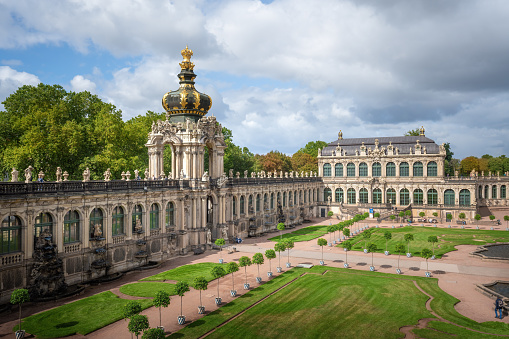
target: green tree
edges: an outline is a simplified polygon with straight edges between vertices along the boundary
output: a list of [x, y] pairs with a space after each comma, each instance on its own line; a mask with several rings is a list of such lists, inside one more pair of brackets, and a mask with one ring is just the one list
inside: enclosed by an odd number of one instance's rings
[[345, 250], [345, 256], [346, 254], [345, 262], [348, 266], [347, 254], [349, 250], [350, 251], [352, 247], [352, 242], [350, 241], [344, 241], [342, 245]]
[[489, 218], [491, 221], [495, 220], [496, 217], [494, 215], [490, 215]]
[[327, 214], [328, 217], [332, 217], [333, 216], [333, 212], [331, 211], [330, 210]]
[[400, 265], [399, 265], [401, 253], [404, 252], [405, 249], [403, 244], [399, 243], [401, 244], [397, 244], [395, 248], [396, 252], [399, 253], [398, 258], [398, 269], [400, 269]]
[[215, 240], [215, 245], [219, 247], [220, 248], [220, 252], [221, 256], [220, 261], [222, 264], [222, 249], [225, 244], [225, 239], [223, 238], [219, 238]]
[[438, 213], [437, 212], [433, 212], [432, 214], [434, 217], [438, 217]]
[[505, 215], [504, 217], [504, 221], [506, 221], [506, 227], [509, 227], [509, 215]]
[[182, 308], [183, 298], [184, 294], [190, 290], [189, 285], [187, 282], [183, 281], [178, 281], [175, 287], [175, 292], [181, 299], [181, 311], [180, 313], [182, 317], [183, 315]]
[[405, 212], [404, 211], [400, 211], [398, 215], [399, 215], [400, 218], [403, 218], [405, 216]]
[[445, 175], [454, 176], [454, 172], [457, 168], [459, 171], [459, 161], [458, 159], [454, 159], [451, 157], [455, 154], [451, 151], [450, 147], [450, 143], [444, 143], [444, 146], [446, 153], [444, 165], [444, 169]]
[[326, 246], [327, 244], [327, 240], [323, 238], [319, 238], [317, 241], [318, 246], [321, 246], [322, 250], [322, 263], [323, 261], [323, 246]]
[[265, 256], [268, 260], [269, 258], [269, 270], [271, 273], [271, 260], [276, 258], [276, 254], [274, 250], [273, 249], [269, 249], [265, 251]]
[[329, 225], [327, 228], [327, 233], [329, 233], [330, 237], [330, 241], [332, 244], [332, 235], [336, 230], [335, 226], [333, 225]]
[[227, 172], [232, 168], [235, 174], [237, 172], [242, 173], [246, 170], [249, 172], [253, 171], [255, 161], [253, 153], [251, 153], [247, 147], [240, 147], [234, 144], [232, 140], [233, 138], [231, 130], [227, 129], [226, 127], [222, 127], [222, 131], [227, 147], [224, 152], [224, 171]]
[[410, 210], [406, 210], [405, 212], [405, 216], [409, 217], [408, 218], [412, 216], [412, 211]]
[[421, 212], [423, 211], [419, 212], [419, 215], [422, 219], [425, 215], [425, 212]]
[[461, 219], [465, 219], [466, 217], [465, 213], [461, 212], [460, 214], [459, 212], [458, 218]]
[[364, 231], [362, 235], [363, 235], [363, 238], [365, 242], [364, 247], [366, 250], [367, 248], [367, 240], [371, 238], [371, 234], [372, 235], [370, 230], [365, 230], [367, 231]]
[[281, 257], [281, 252], [286, 250], [286, 246], [284, 242], [282, 241], [280, 242], [279, 242], [274, 245], [274, 250], [278, 252], [279, 252], [278, 258], [279, 262], [279, 267], [281, 267], [280, 261]]
[[128, 324], [128, 328], [129, 332], [134, 333], [138, 339], [139, 334], [145, 330], [149, 328], [149, 324], [148, 317], [145, 315], [136, 314], [131, 317], [129, 322]]
[[280, 242], [282, 239], [282, 231], [285, 230], [285, 224], [283, 223], [278, 223], [277, 226], [277, 228], [280, 232]]
[[446, 215], [446, 219], [448, 220], [452, 220], [452, 214], [448, 213]]
[[142, 339], [163, 339], [166, 337], [163, 329], [161, 328], [150, 328], [143, 332]]
[[374, 218], [379, 218], [380, 217], [380, 213], [379, 212], [375, 212], [374, 214]]
[[396, 216], [392, 214], [392, 216], [391, 214], [389, 218], [393, 221], [395, 220]]
[[421, 252], [421, 258], [422, 256], [425, 260], [426, 258], [426, 263], [427, 267], [426, 271], [428, 271], [428, 259], [432, 257], [433, 254], [432, 253], [430, 249], [426, 248], [424, 248]]
[[315, 158], [317, 158], [318, 154], [318, 149], [324, 150], [323, 149], [328, 145], [326, 142], [322, 141], [309, 141], [303, 148], [299, 149], [298, 153], [299, 152], [308, 154], [314, 157]]
[[283, 242], [285, 243], [285, 247], [287, 251], [288, 257], [288, 263], [290, 263], [289, 256], [290, 251], [294, 246], [294, 242], [292, 240], [288, 239], [287, 239]]
[[258, 277], [260, 277], [260, 270], [259, 272], [260, 265], [264, 263], [264, 258], [262, 253], [256, 253], [253, 255], [252, 262], [252, 263], [256, 264], [258, 269]]
[[124, 305], [123, 312], [123, 317], [124, 319], [128, 319], [132, 317], [134, 315], [138, 314], [142, 311], [142, 307], [140, 301], [130, 300]]
[[264, 155], [255, 155], [255, 162], [254, 169], [258, 172], [263, 170], [266, 172], [271, 172], [278, 171], [288, 172], [292, 170], [291, 158], [285, 154], [278, 151], [271, 151]]
[[405, 133], [404, 136], [419, 136], [420, 134], [420, 128], [415, 128], [417, 129], [410, 130]]
[[410, 241], [413, 241], [414, 239], [414, 238], [413, 234], [409, 233], [408, 233], [404, 235], [404, 239], [407, 243], [408, 247], [408, 252], [406, 253], [410, 253], [409, 248]]
[[208, 282], [205, 277], [201, 276], [194, 278], [194, 284], [193, 284], [195, 289], [200, 291], [199, 293], [200, 295], [200, 306], [204, 305], [202, 303], [201, 292], [203, 290], [207, 290], [208, 286]]
[[437, 244], [438, 240], [437, 236], [429, 236], [428, 238], [428, 242], [432, 243], [433, 249], [432, 255], [434, 256], [434, 247], [436, 242]]
[[217, 286], [218, 290], [217, 294], [219, 299], [219, 286], [220, 278], [224, 276], [226, 273], [222, 266], [214, 266], [211, 271], [211, 275], [215, 278], [213, 279], [217, 279], [218, 283]]
[[241, 256], [239, 259], [239, 266], [245, 268], [245, 273], [246, 285], [247, 283], [247, 266], [250, 266], [252, 263], [250, 258], [246, 256]]
[[232, 290], [235, 290], [234, 285], [234, 273], [238, 271], [239, 269], [239, 265], [235, 262], [231, 261], [233, 262], [229, 262], [226, 266], [226, 273], [229, 274], [231, 273], [232, 279]]
[[21, 312], [22, 304], [26, 302], [30, 301], [30, 297], [29, 293], [27, 289], [16, 289], [12, 292], [11, 296], [10, 301], [11, 304], [16, 305], [17, 303], [19, 310], [19, 326], [18, 330], [21, 331]]
[[368, 253], [369, 251], [372, 255], [372, 265], [370, 266], [374, 266], [373, 261], [373, 254], [377, 249], [377, 247], [375, 243], [370, 243], [367, 247]]
[[386, 247], [385, 251], [387, 251], [387, 249], [388, 241], [392, 239], [392, 233], [389, 231], [385, 231], [384, 233], [384, 237], [386, 241]]
[[344, 228], [342, 231], [344, 236], [348, 238], [350, 235], [350, 229], [348, 228]]
[[161, 326], [161, 320], [162, 322], [161, 315], [161, 308], [163, 307], [167, 307], [170, 303], [170, 294], [163, 290], [159, 290], [161, 291], [157, 291], [155, 296], [153, 300], [153, 303], [155, 307], [159, 308], [160, 321], [160, 325], [158, 326]]
[[297, 152], [292, 155], [291, 159], [292, 169], [300, 173], [303, 172], [318, 172], [318, 164], [317, 157], [314, 157], [309, 154], [300, 152]]

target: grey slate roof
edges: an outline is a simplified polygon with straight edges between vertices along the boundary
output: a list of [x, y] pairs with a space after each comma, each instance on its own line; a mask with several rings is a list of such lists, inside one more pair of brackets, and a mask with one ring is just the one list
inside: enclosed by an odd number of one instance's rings
[[431, 139], [424, 136], [395, 136], [393, 137], [383, 137], [361, 138], [357, 138], [339, 139], [328, 144], [322, 151], [322, 156], [331, 156], [333, 150], [335, 150], [338, 145], [346, 152], [346, 156], [355, 156], [355, 150], [359, 151], [363, 141], [367, 149], [371, 148], [373, 151], [375, 148], [375, 139], [378, 139], [379, 143], [378, 147], [380, 148], [385, 147], [386, 150], [390, 142], [391, 142], [394, 147], [399, 149], [399, 154], [410, 154], [410, 148], [412, 148], [412, 153], [414, 153], [416, 142], [419, 139], [419, 144], [426, 148], [426, 154], [439, 154], [439, 146]]

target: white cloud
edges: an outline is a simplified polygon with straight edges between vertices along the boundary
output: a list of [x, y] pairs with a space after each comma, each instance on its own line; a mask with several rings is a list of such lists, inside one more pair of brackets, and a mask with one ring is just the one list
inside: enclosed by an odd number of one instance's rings
[[23, 62], [21, 60], [13, 59], [7, 59], [9, 60], [4, 59], [0, 61], [1, 64], [8, 66], [19, 66], [23, 65]]
[[90, 80], [85, 78], [81, 75], [76, 75], [70, 82], [71, 86], [71, 90], [76, 92], [87, 91], [91, 92], [91, 93], [95, 94], [96, 88], [96, 84]]
[[[15, 70], [8, 66], [0, 66], [0, 98], [7, 98], [11, 94], [15, 92], [18, 88], [24, 85], [36, 85], [40, 82], [38, 77], [32, 74], [24, 72], [19, 72]], [[3, 109], [3, 105], [0, 103], [0, 109], [4, 110]]]

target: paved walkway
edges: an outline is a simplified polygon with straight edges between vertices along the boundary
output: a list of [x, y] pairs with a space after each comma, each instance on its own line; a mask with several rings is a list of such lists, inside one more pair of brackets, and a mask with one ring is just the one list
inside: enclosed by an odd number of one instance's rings
[[[461, 300], [455, 307], [458, 312], [478, 322], [491, 321], [498, 321], [509, 323], [509, 316], [501, 320], [494, 318], [493, 301], [476, 290], [474, 285], [492, 282], [496, 280], [509, 280], [509, 264], [503, 262], [483, 261], [477, 257], [468, 256], [477, 246], [458, 246], [458, 251], [450, 252], [439, 259], [428, 263], [429, 269], [438, 280], [440, 287], [446, 292]], [[246, 239], [242, 244], [235, 245], [237, 251], [230, 254], [225, 251], [210, 251], [198, 256], [179, 257], [165, 262], [158, 268], [146, 271], [130, 273], [119, 280], [87, 288], [85, 294], [53, 302], [28, 304], [23, 309], [23, 317], [104, 291], [109, 290], [117, 294], [119, 286], [186, 264], [192, 264], [202, 262], [217, 262], [220, 257], [224, 258], [225, 262], [236, 261], [243, 255], [251, 256], [256, 252], [264, 253], [266, 249], [273, 248], [274, 242], [267, 239], [280, 233], [272, 233], [263, 237]], [[298, 242], [290, 252], [290, 260], [293, 266], [302, 263], [317, 264], [323, 254], [315, 239], [305, 242]], [[76, 335], [66, 338], [131, 338], [126, 322], [121, 320], [87, 335]], [[181, 327], [177, 322], [177, 317], [180, 313], [180, 297], [174, 296], [169, 307], [162, 309], [162, 323], [167, 333], [178, 331]], [[426, 261], [420, 258], [408, 258], [401, 256], [398, 264], [404, 275], [423, 276], [426, 269]], [[203, 316], [197, 314], [197, 307], [199, 303], [199, 292], [192, 289], [184, 296], [183, 311], [188, 324]], [[373, 254], [373, 262], [378, 272], [395, 273], [398, 263], [398, 255]], [[343, 267], [345, 252], [339, 247], [324, 247], [323, 251], [326, 265], [336, 267]], [[371, 263], [371, 254], [348, 251], [348, 262], [353, 269], [368, 270]], [[13, 313], [0, 315], [0, 337], [13, 337], [12, 330], [17, 321], [17, 310], [13, 309]], [[214, 302], [217, 292], [218, 280], [209, 283], [208, 290], [202, 292], [202, 301], [207, 313], [218, 308]], [[231, 274], [219, 280], [219, 293], [225, 304], [233, 299], [229, 292], [232, 287]], [[148, 315], [151, 327], [159, 326], [159, 310], [152, 307], [141, 313]], [[244, 270], [234, 273], [235, 287], [239, 296], [245, 293], [242, 286], [245, 279]], [[252, 287], [258, 286], [254, 279], [258, 275], [256, 264], [247, 268], [247, 278]], [[269, 260], [260, 266], [260, 273], [266, 282], [266, 273], [269, 269]], [[271, 262], [273, 274], [277, 276], [276, 268], [279, 257]], [[316, 219], [313, 224], [329, 225], [329, 220]], [[285, 251], [281, 259], [281, 264], [286, 263], [287, 254]], [[312, 224], [307, 224], [297, 227], [302, 228]], [[295, 230], [287, 230], [283, 233], [291, 232]]]

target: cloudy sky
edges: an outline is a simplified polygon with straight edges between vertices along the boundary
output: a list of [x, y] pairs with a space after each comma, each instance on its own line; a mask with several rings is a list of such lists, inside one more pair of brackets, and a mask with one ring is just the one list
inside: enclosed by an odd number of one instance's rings
[[180, 71], [181, 51], [187, 45], [193, 50], [197, 88], [213, 98], [212, 114], [233, 131], [234, 142], [256, 153], [265, 153], [274, 149], [291, 154], [311, 140], [334, 141], [340, 129], [346, 137], [399, 136], [424, 124], [427, 136], [439, 143], [450, 142], [456, 157], [509, 154], [509, 2], [505, 0], [476, 1], [350, 0], [278, 0], [270, 1], [248, 0], [129, 0], [115, 1], [92, 0], [46, 1], [0, 0], [0, 102], [23, 84], [60, 84], [68, 90], [79, 91], [88, 90], [121, 109], [125, 120], [150, 110], [162, 112], [161, 99], [165, 92], [179, 88], [176, 75]]

